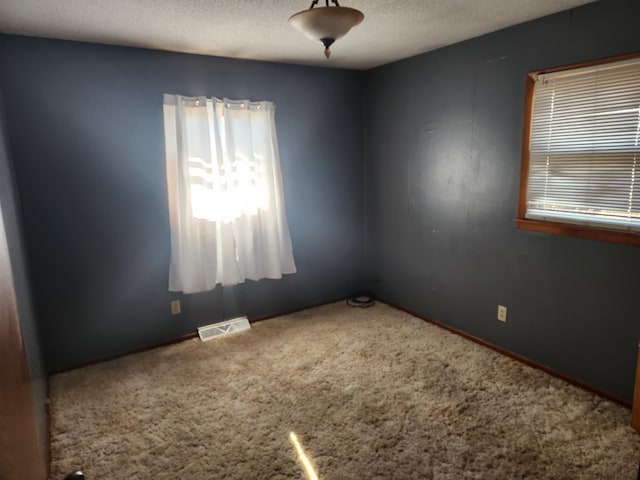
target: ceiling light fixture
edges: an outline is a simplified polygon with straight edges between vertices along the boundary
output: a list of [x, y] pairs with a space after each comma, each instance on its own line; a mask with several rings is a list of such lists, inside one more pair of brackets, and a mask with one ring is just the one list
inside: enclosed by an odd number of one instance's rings
[[336, 6], [329, 6], [329, 0], [326, 0], [326, 7], [313, 8], [317, 5], [318, 0], [313, 0], [310, 8], [297, 13], [291, 16], [288, 21], [295, 28], [302, 32], [309, 38], [313, 40], [320, 41], [325, 47], [325, 55], [328, 59], [331, 54], [330, 47], [335, 41], [345, 35], [353, 27], [361, 23], [364, 18], [364, 14], [359, 10], [347, 7], [341, 7], [337, 0], [330, 0]]

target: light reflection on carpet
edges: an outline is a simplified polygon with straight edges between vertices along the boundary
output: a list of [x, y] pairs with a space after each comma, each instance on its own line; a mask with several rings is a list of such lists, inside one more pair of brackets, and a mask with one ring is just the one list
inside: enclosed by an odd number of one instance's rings
[[296, 434], [290, 431], [289, 438], [292, 444], [296, 450], [299, 459], [302, 465], [309, 480], [318, 480], [318, 475], [306, 454], [299, 441]]

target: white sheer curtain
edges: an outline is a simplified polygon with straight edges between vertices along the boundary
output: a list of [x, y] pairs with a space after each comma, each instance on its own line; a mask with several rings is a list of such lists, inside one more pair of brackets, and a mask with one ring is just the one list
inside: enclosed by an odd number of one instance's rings
[[241, 283], [246, 279], [277, 278], [296, 271], [285, 211], [274, 116], [276, 107], [270, 102], [235, 101], [164, 94], [164, 115], [165, 142], [171, 236], [170, 290], [194, 293], [213, 289], [219, 283], [226, 286]]

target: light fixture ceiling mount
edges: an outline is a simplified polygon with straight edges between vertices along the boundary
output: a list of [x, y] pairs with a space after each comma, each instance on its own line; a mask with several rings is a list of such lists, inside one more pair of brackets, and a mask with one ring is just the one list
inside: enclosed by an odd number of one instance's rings
[[325, 0], [327, 6], [314, 8], [318, 4], [318, 0], [313, 0], [310, 8], [297, 13], [291, 16], [288, 21], [295, 28], [302, 32], [309, 38], [313, 40], [320, 41], [325, 47], [325, 55], [328, 59], [331, 54], [330, 46], [338, 39], [345, 35], [353, 27], [361, 23], [364, 18], [364, 14], [359, 10], [352, 8], [340, 6], [337, 0], [330, 0], [334, 6], [329, 6], [329, 0]]

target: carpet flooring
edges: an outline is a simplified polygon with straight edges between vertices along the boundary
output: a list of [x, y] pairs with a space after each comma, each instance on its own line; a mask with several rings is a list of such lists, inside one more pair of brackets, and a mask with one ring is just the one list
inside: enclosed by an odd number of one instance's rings
[[53, 376], [51, 380], [51, 478], [57, 480], [73, 470], [82, 469], [89, 480], [144, 479], [425, 479], [444, 480], [477, 479], [634, 479], [640, 454], [640, 436], [629, 427], [629, 410], [381, 303], [369, 309], [350, 308], [341, 302], [257, 323], [249, 331], [204, 343], [196, 339]]

